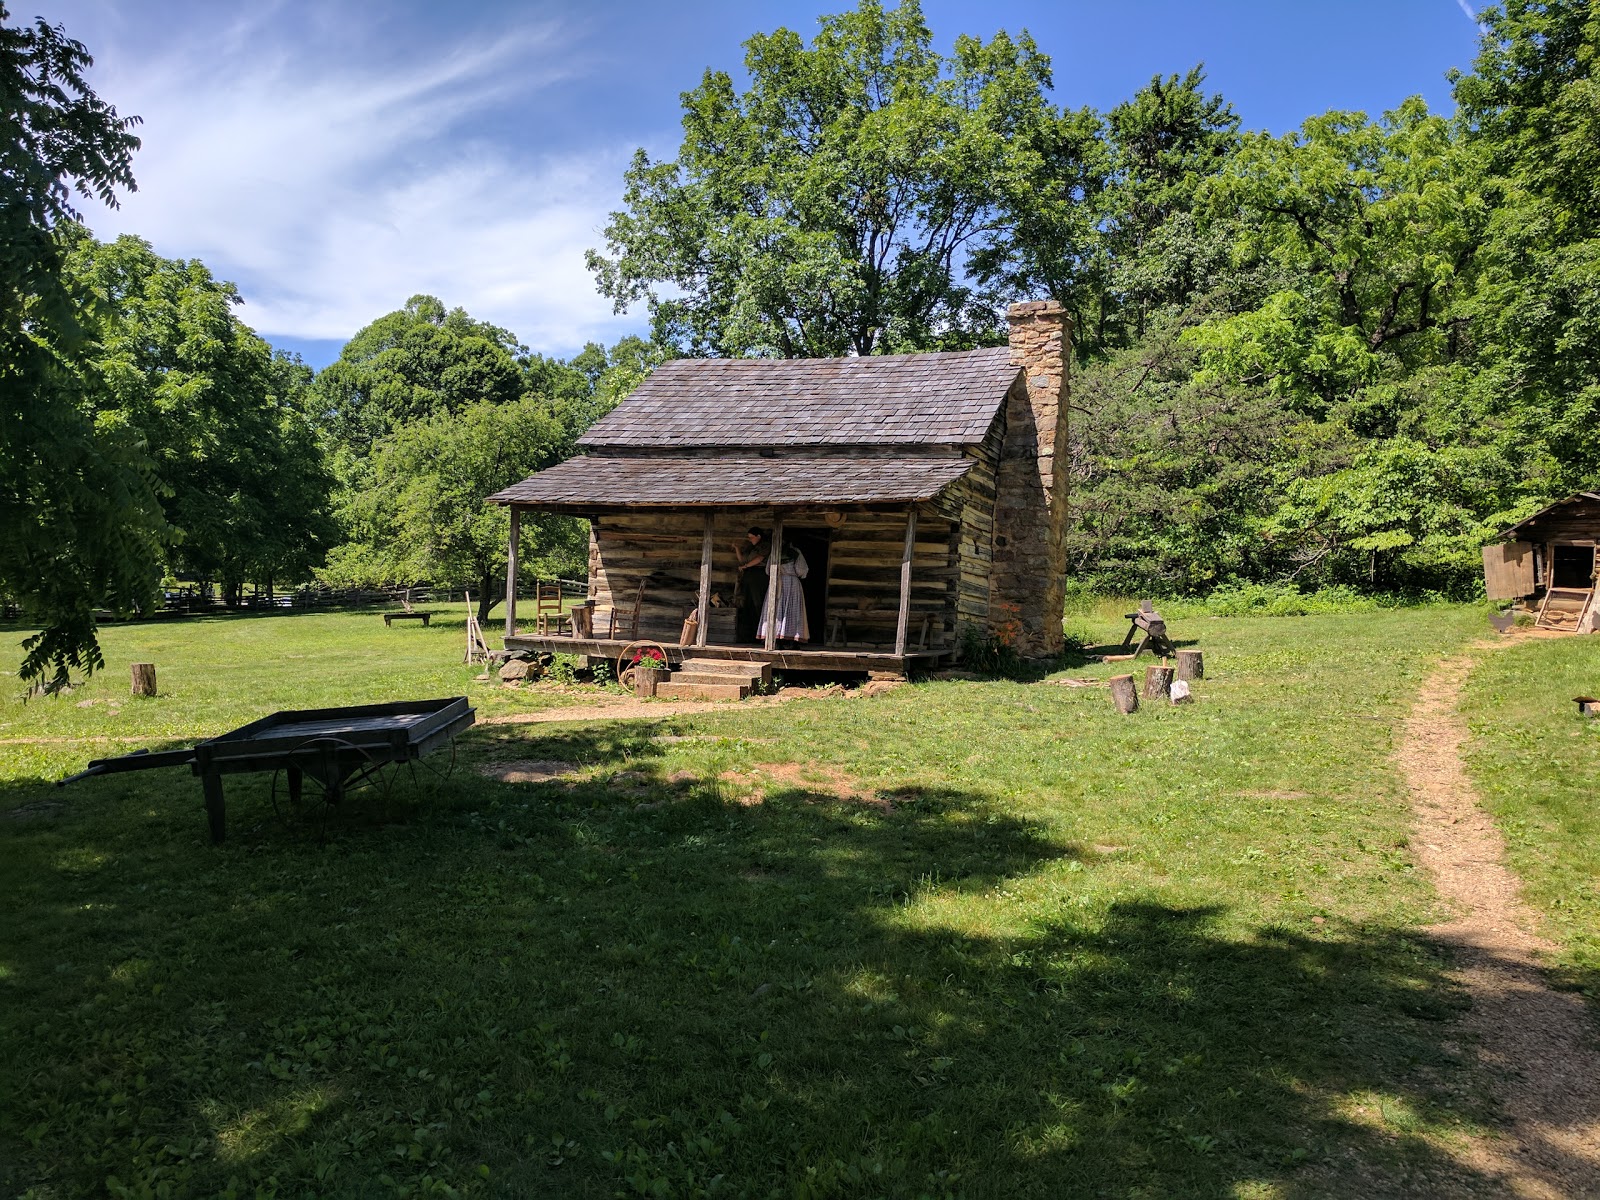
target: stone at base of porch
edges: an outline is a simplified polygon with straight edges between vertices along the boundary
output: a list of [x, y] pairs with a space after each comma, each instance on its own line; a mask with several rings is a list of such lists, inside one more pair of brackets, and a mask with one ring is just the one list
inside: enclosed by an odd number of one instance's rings
[[[875, 672], [903, 676], [913, 671], [931, 669], [944, 657], [944, 651], [932, 650], [896, 655], [891, 652], [861, 651], [841, 649], [780, 649], [768, 651], [760, 647], [714, 645], [690, 646], [657, 641], [674, 667], [688, 659], [724, 659], [737, 661], [770, 663], [776, 669], [788, 671]], [[567, 636], [515, 634], [504, 638], [505, 649], [510, 651], [577, 654], [614, 661], [626, 648], [637, 643], [618, 639], [586, 639]]]

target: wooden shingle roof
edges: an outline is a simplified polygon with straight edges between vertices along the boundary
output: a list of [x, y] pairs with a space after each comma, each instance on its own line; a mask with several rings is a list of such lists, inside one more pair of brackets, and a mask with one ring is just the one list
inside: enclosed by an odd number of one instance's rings
[[1589, 538], [1600, 537], [1600, 492], [1580, 492], [1549, 505], [1496, 535], [1500, 539], [1532, 536], [1579, 535]]
[[580, 438], [579, 446], [655, 448], [768, 447], [823, 445], [969, 445], [981, 442], [1019, 371], [1006, 346], [966, 351], [826, 359], [680, 359], [661, 364], [627, 399]]
[[536, 506], [551, 511], [591, 512], [613, 507], [679, 507], [795, 505], [902, 504], [928, 500], [969, 471], [974, 460], [953, 455], [859, 458], [837, 455], [763, 457], [743, 453], [713, 457], [582, 456], [565, 461], [489, 497], [490, 502]]

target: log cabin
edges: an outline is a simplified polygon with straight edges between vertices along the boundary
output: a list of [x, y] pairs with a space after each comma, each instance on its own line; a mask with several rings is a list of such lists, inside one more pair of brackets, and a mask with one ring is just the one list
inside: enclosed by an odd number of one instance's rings
[[[993, 639], [1032, 659], [1062, 651], [1070, 323], [1058, 302], [1032, 301], [1009, 308], [1009, 344], [975, 350], [829, 359], [683, 359], [666, 362], [579, 440], [580, 454], [488, 498], [511, 509], [505, 648], [614, 657], [634, 640], [658, 642], [672, 662], [731, 659], [795, 670], [904, 672], [956, 657], [968, 638]], [[575, 630], [527, 629], [518, 623], [514, 585], [520, 513], [531, 510], [577, 515], [589, 521], [588, 612]], [[767, 615], [773, 615], [782, 547], [796, 547], [811, 567], [803, 586], [809, 641], [778, 645], [775, 620], [756, 644], [735, 642], [736, 545], [752, 526], [769, 531]]]
[[1537, 627], [1578, 632], [1594, 632], [1600, 621], [1600, 608], [1595, 604], [1597, 577], [1600, 573], [1600, 493], [1581, 492], [1554, 503], [1500, 533], [1496, 541], [1482, 548], [1486, 591], [1489, 599], [1520, 601], [1535, 617]]

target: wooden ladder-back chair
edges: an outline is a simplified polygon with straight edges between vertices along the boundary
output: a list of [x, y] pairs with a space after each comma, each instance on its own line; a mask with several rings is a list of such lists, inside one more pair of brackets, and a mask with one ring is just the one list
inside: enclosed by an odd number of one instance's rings
[[631, 640], [637, 638], [643, 599], [648, 581], [648, 578], [642, 578], [634, 591], [631, 604], [614, 605], [610, 612], [607, 637], [614, 640]]
[[535, 613], [536, 631], [539, 636], [562, 635], [565, 631], [563, 626], [570, 626], [571, 618], [563, 609], [563, 597], [561, 584], [556, 581], [535, 581]]

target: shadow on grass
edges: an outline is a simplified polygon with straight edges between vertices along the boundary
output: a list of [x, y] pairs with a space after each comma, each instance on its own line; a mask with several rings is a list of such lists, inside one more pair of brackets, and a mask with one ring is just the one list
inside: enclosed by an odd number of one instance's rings
[[[709, 741], [697, 772], [669, 775], [650, 726], [476, 738], [462, 770], [438, 786], [408, 827], [346, 830], [321, 847], [263, 833], [216, 851], [204, 846], [197, 787], [187, 776], [93, 781], [81, 808], [0, 828], [10, 875], [2, 984], [6, 1059], [28, 1086], [3, 1089], [0, 1183], [98, 1193], [108, 1179], [195, 1194], [225, 1187], [338, 1196], [447, 1187], [481, 1194], [1094, 1197], [1326, 1194], [1463, 1194], [1485, 1186], [1424, 1135], [1471, 1109], [1447, 1044], [1455, 1003], [1436, 956], [1405, 929], [1240, 930], [1223, 907], [1176, 908], [1149, 896], [1106, 900], [1094, 885], [1100, 852], [1056, 840], [977, 795], [942, 788], [897, 791], [887, 805], [849, 802], [797, 785], [754, 795], [727, 781], [750, 757], [745, 743]], [[470, 769], [488, 755], [582, 763], [592, 774], [573, 783], [492, 784]]]

